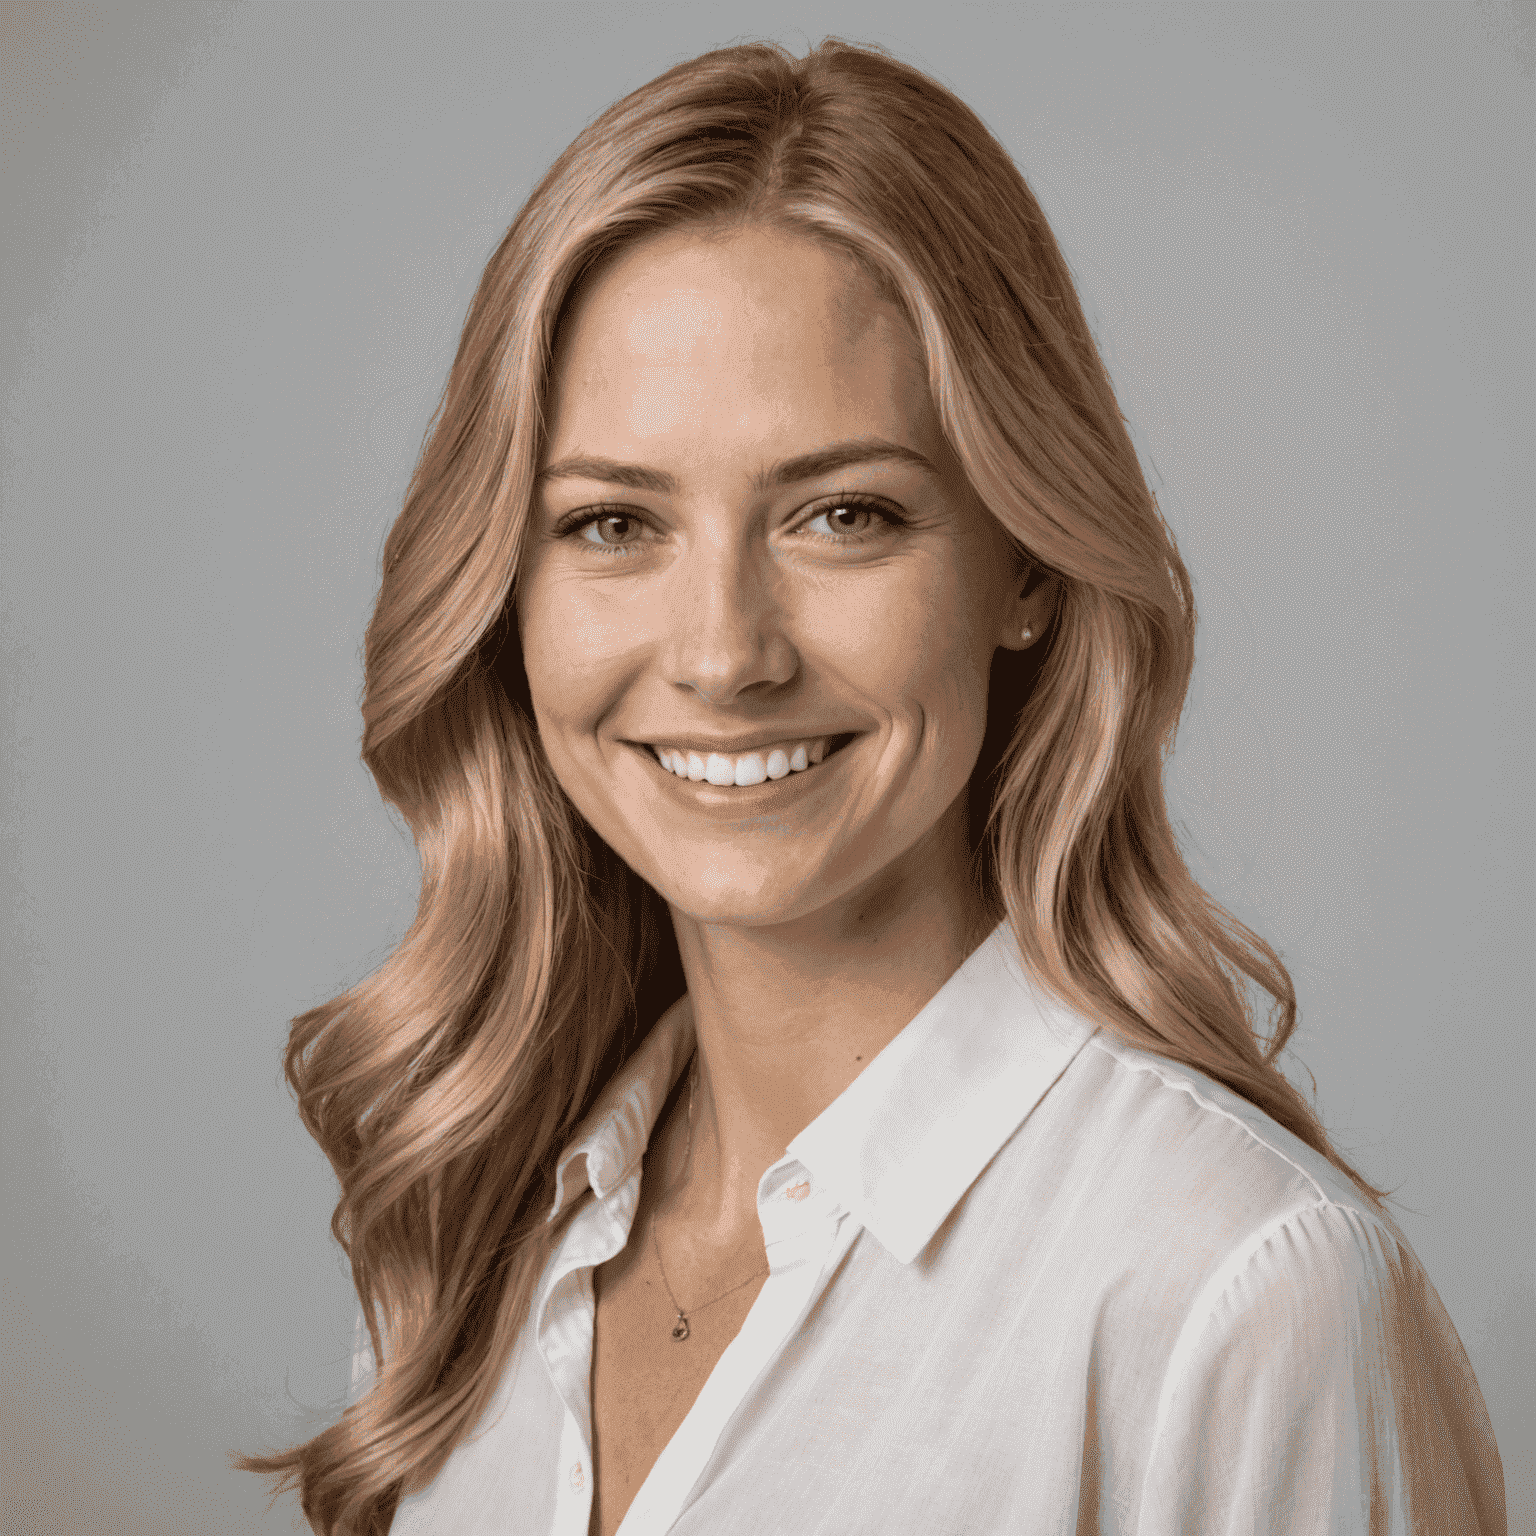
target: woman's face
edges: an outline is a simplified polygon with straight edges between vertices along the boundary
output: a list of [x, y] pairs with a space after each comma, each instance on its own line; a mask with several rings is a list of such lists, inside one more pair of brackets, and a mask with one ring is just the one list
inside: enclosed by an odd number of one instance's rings
[[793, 235], [754, 227], [719, 239], [684, 231], [653, 237], [618, 256], [577, 298], [559, 336], [552, 379], [548, 439], [518, 586], [518, 620], [537, 727], [558, 780], [605, 841], [676, 909], [706, 923], [785, 923], [936, 866], [937, 843], [964, 843], [964, 791], [982, 741], [990, 664], [998, 645], [1020, 646], [1022, 569], [1001, 526], [978, 504], [944, 438], [931, 402], [920, 350], [903, 317], [847, 256]]

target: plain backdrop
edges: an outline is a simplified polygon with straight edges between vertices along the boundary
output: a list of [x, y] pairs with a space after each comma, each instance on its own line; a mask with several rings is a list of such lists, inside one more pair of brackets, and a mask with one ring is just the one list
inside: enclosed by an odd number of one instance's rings
[[1018, 159], [1065, 249], [1150, 479], [1194, 576], [1201, 617], [1198, 669], [1168, 786], [1194, 867], [1217, 895], [1282, 949], [1301, 993], [1295, 1057], [1315, 1074], [1323, 1117], [1370, 1178], [1395, 1190], [1400, 1221], [1443, 1298], [1478, 1372], [1505, 1458], [1513, 1532], [1536, 1530], [1532, 1421], [1533, 706], [1531, 684], [1536, 212], [1532, 9], [1507, 5], [718, 3], [714, 4], [6, 6], [3, 43], [4, 711], [4, 1529], [10, 1536], [283, 1532], [298, 1514], [225, 1465], [227, 1451], [286, 1445], [326, 1423], [343, 1396], [355, 1303], [328, 1221], [337, 1190], [278, 1076], [288, 1019], [372, 970], [404, 932], [417, 894], [415, 851], [358, 762], [360, 649], [382, 551], [483, 262], [550, 159], [605, 105], [677, 61], [737, 39], [768, 36], [801, 50], [827, 33], [882, 44], [956, 90]]

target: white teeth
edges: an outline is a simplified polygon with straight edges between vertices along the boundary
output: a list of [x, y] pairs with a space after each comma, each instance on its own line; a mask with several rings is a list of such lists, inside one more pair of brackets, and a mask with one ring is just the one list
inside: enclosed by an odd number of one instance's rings
[[653, 748], [660, 766], [679, 777], [720, 786], [750, 787], [768, 779], [777, 780], [822, 762], [828, 751], [829, 737], [796, 744], [791, 751], [781, 745], [764, 754], [760, 751], [744, 753], [735, 757], [717, 753], [705, 754], [661, 747]]

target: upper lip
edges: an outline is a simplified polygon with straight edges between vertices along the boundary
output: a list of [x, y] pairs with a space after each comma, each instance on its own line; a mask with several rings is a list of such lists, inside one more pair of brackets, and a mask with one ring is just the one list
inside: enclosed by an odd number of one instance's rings
[[683, 734], [659, 734], [633, 739], [633, 744], [652, 747], [664, 747], [697, 753], [702, 756], [712, 754], [731, 756], [780, 745], [789, 742], [828, 740], [850, 733], [820, 730], [793, 730], [785, 729], [772, 734], [757, 732], [749, 736], [717, 738]]

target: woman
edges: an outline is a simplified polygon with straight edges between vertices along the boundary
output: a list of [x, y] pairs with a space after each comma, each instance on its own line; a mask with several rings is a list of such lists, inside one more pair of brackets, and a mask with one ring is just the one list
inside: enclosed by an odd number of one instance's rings
[[[287, 1060], [305, 1119], [343, 1183], [334, 1231], [348, 1249], [379, 1371], [341, 1421], [297, 1450], [244, 1464], [293, 1479], [319, 1532], [1004, 1531], [1503, 1531], [1503, 1479], [1482, 1399], [1453, 1328], [1404, 1239], [1274, 1063], [1295, 1023], [1294, 993], [1277, 956], [1194, 885], [1168, 828], [1160, 780], [1193, 663], [1191, 585], [1148, 491], [1060, 255], [1024, 180], [974, 115], [931, 80], [879, 53], [829, 41], [800, 61], [766, 44], [721, 50], [675, 68], [616, 105], [579, 136], [532, 195], [487, 269], [386, 561], [367, 651], [365, 760], [414, 828], [424, 870], [418, 921], [377, 975], [296, 1021]], [[1250, 1020], [1249, 981], [1276, 999], [1267, 1040]]]

